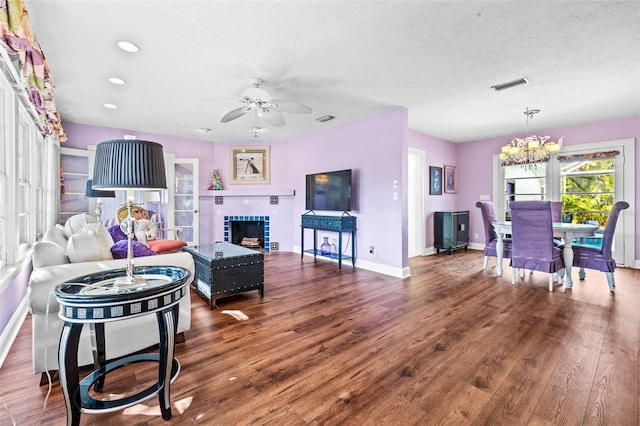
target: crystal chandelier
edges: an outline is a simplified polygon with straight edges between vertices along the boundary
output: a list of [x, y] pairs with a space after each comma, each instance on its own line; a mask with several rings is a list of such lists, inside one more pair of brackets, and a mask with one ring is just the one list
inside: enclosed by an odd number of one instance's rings
[[529, 109], [528, 107], [524, 113], [527, 118], [527, 135], [525, 139], [518, 138], [514, 138], [510, 143], [503, 146], [500, 155], [500, 160], [502, 165], [529, 165], [548, 160], [552, 154], [559, 152], [562, 146], [563, 136], [557, 142], [552, 140], [549, 136], [540, 137], [535, 135], [529, 135], [528, 130], [528, 121], [541, 110], [537, 109]]

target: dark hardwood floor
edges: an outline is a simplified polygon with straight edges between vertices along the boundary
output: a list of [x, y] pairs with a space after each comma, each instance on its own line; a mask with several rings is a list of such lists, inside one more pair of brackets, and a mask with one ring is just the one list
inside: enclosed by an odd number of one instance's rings
[[[575, 288], [565, 292], [560, 285], [550, 294], [545, 273], [528, 274], [517, 286], [510, 285], [511, 270], [505, 260], [505, 277], [496, 277], [494, 258], [486, 271], [482, 270], [482, 252], [470, 251], [411, 259], [411, 277], [403, 280], [345, 266], [340, 272], [335, 264], [290, 253], [272, 253], [265, 256], [265, 298], [259, 299], [256, 291], [219, 300], [219, 310], [210, 311], [205, 301], [192, 292], [192, 327], [175, 353], [183, 368], [171, 388], [173, 418], [166, 423], [159, 415], [157, 396], [122, 412], [82, 415], [81, 425], [165, 425], [169, 424], [254, 425], [588, 425], [639, 425], [640, 270], [618, 268], [616, 295], [609, 293], [603, 272], [587, 271], [587, 280], [580, 282], [574, 270]], [[47, 387], [38, 387], [39, 379], [31, 370], [31, 324], [29, 315], [0, 373], [0, 425], [63, 425], [65, 414], [60, 384], [56, 381], [43, 411]], [[137, 365], [112, 372], [107, 378], [103, 396], [120, 395], [145, 387], [153, 379], [155, 365]], [[222, 309], [243, 311], [250, 318], [243, 322], [221, 313]]]

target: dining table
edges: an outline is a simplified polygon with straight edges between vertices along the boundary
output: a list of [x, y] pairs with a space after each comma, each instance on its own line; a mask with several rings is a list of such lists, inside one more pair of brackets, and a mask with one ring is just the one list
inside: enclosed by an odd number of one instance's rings
[[[562, 238], [564, 242], [563, 256], [566, 270], [564, 281], [564, 288], [571, 288], [573, 284], [571, 273], [574, 255], [572, 245], [573, 238], [584, 238], [592, 236], [599, 227], [597, 225], [554, 222], [552, 225], [554, 237]], [[503, 271], [502, 265], [503, 247], [503, 239], [505, 234], [511, 234], [512, 226], [512, 221], [497, 221], [492, 223], [498, 237], [496, 246], [497, 252], [497, 274], [502, 277]]]

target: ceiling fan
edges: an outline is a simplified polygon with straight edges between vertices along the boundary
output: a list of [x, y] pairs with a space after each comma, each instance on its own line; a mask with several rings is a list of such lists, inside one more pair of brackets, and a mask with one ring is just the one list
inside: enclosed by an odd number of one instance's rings
[[242, 116], [251, 111], [255, 112], [256, 116], [262, 119], [269, 124], [278, 127], [282, 127], [285, 123], [285, 119], [282, 113], [286, 113], [307, 114], [312, 112], [311, 108], [298, 102], [287, 100], [272, 100], [271, 95], [259, 86], [264, 82], [261, 78], [253, 77], [251, 80], [252, 86], [244, 91], [242, 101], [247, 105], [230, 111], [221, 118], [222, 123], [230, 122]]

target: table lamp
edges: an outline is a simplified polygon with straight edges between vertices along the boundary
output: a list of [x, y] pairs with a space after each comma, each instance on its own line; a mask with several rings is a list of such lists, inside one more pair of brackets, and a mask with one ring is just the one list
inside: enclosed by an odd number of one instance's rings
[[[162, 145], [155, 142], [140, 140], [122, 139], [104, 141], [96, 145], [96, 150], [92, 183], [92, 188], [96, 190], [108, 191], [123, 190], [151, 190], [166, 189], [166, 177]], [[127, 253], [127, 275], [123, 283], [130, 284], [144, 281], [143, 279], [134, 277], [133, 250], [133, 238], [137, 225], [137, 221], [132, 215], [132, 210], [135, 204], [133, 200], [127, 200], [128, 215], [120, 225], [128, 240]]]
[[92, 179], [88, 179], [86, 183], [86, 187], [85, 196], [88, 198], [97, 198], [96, 204], [96, 208], [95, 213], [99, 223], [101, 221], [102, 207], [102, 202], [101, 198], [115, 198], [115, 191], [104, 191], [93, 189], [92, 184]]

